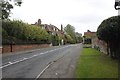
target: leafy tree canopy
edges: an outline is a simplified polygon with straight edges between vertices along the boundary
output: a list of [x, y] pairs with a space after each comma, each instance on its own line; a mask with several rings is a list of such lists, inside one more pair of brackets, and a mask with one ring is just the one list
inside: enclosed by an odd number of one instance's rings
[[114, 16], [112, 17], [111, 17], [103, 21], [100, 25], [97, 30], [97, 35], [99, 39], [104, 41], [107, 43], [107, 47], [108, 49], [109, 47], [110, 51], [107, 49], [107, 51], [109, 56], [109, 53], [112, 58], [117, 58], [120, 52], [120, 16]]
[[74, 26], [73, 26], [69, 24], [64, 28], [64, 29], [67, 34], [71, 36], [71, 37], [74, 41], [75, 43], [75, 30]]
[[[0, 7], [2, 7], [1, 10], [2, 8], [1, 12], [2, 10], [2, 14], [0, 14], [1, 18], [0, 16], [0, 19], [7, 19], [11, 16], [9, 16], [11, 13], [11, 9], [15, 8], [14, 7], [12, 3], [9, 3], [13, 0], [4, 0], [0, 3]], [[22, 2], [15, 2], [14, 1], [15, 5], [20, 6], [21, 6]]]
[[120, 40], [120, 16], [114, 16], [112, 17], [107, 19], [102, 22], [99, 26], [97, 30], [97, 34], [98, 38], [107, 42], [109, 41], [113, 41], [112, 42], [116, 40]]

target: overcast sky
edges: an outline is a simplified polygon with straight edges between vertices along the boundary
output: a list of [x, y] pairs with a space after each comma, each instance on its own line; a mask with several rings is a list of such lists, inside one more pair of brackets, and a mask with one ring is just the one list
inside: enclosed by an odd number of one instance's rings
[[21, 7], [16, 7], [16, 5], [12, 11], [12, 13], [11, 18], [24, 21], [25, 22], [32, 24], [36, 22], [39, 19], [41, 19], [43, 24], [52, 24], [60, 28], [60, 26], [62, 23], [64, 27], [68, 24], [70, 24], [75, 27], [76, 31], [77, 32], [82, 33], [82, 34], [89, 29], [89, 30], [94, 31], [98, 30], [97, 29], [97, 28], [103, 20], [109, 17], [117, 15], [118, 13], [114, 8], [114, 4], [115, 0], [21, 0], [23, 1], [23, 5], [22, 3]]

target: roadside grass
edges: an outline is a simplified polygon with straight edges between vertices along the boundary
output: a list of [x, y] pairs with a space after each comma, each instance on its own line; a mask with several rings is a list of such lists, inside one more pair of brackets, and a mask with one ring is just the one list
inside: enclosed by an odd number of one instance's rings
[[118, 78], [118, 65], [117, 60], [114, 60], [112, 59], [108, 56], [94, 49], [90, 48], [83, 48], [83, 50], [77, 63], [76, 69], [75, 72], [76, 78]]

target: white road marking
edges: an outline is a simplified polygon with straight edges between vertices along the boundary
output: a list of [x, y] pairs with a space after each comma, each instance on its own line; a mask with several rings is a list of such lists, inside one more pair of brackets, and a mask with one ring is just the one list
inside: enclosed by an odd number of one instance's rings
[[54, 50], [49, 50], [51, 51], [47, 51], [49, 52], [56, 51]]
[[[38, 55], [34, 55], [32, 56], [27, 58], [23, 58], [22, 60], [12, 62], [8, 62], [9, 64], [1, 66], [0, 65], [0, 69], [4, 68], [17, 63], [30, 59], [34, 57], [38, 56]], [[39, 55], [46, 54], [46, 53], [51, 52], [62, 49], [70, 46], [65, 46], [65, 47], [54, 49], [49, 51], [43, 52], [45, 53], [40, 53]]]
[[32, 56], [36, 56], [38, 55], [34, 55]]
[[45, 53], [41, 53], [39, 54], [43, 54]]
[[50, 51], [47, 51], [43, 53], [48, 53]]
[[39, 74], [36, 78], [35, 80], [37, 80], [44, 72], [51, 64], [51, 63], [47, 65]]
[[10, 65], [12, 64], [6, 64], [8, 65], [1, 66], [0, 69], [1, 69]]
[[[62, 58], [63, 57], [64, 57], [65, 53], [62, 57], [57, 58], [59, 59], [54, 60], [47, 65], [40, 73], [41, 74], [37, 74], [39, 75], [35, 78], [35, 80], [39, 79], [41, 75], [45, 72], [45, 70], [49, 68], [49, 66], [56, 62], [58, 60]], [[55, 75], [58, 75], [58, 73], [55, 73]]]
[[27, 60], [29, 58], [25, 58], [22, 60]]
[[12, 64], [12, 62], [7, 62], [10, 64]]

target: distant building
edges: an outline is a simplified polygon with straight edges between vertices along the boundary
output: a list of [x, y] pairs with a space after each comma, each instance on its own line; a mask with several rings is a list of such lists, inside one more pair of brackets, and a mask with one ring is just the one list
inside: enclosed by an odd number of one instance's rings
[[92, 38], [96, 36], [96, 32], [92, 32], [89, 30], [86, 32], [84, 32], [84, 36], [83, 41], [84, 44], [92, 44]]
[[92, 32], [89, 30], [86, 32], [84, 32], [84, 36], [88, 38], [91, 38], [96, 36], [96, 32]]

